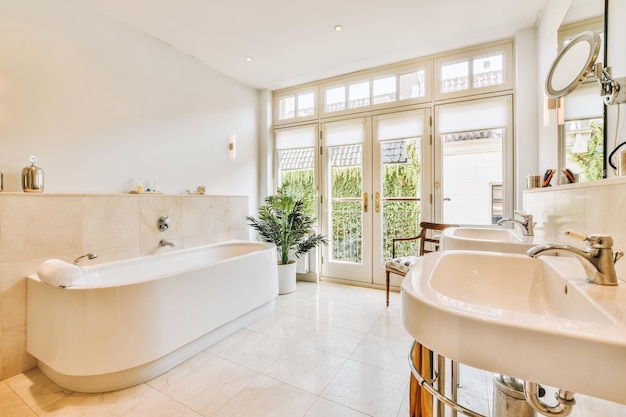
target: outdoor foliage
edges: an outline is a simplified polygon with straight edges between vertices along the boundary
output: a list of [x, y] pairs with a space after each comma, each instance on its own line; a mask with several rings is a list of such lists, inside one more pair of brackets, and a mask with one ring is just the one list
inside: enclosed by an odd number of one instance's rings
[[332, 225], [332, 241], [333, 259], [356, 262], [361, 262], [363, 253], [362, 228], [362, 171], [360, 167], [338, 167], [332, 169]]
[[572, 161], [582, 168], [582, 173], [584, 174], [586, 181], [595, 181], [603, 178], [602, 172], [604, 159], [603, 146], [603, 126], [595, 121], [590, 122], [591, 131], [591, 139], [588, 146], [589, 151], [585, 153], [571, 153], [570, 157]]
[[[408, 237], [418, 235], [421, 202], [417, 200], [402, 200], [394, 201], [384, 201], [383, 210], [385, 216], [383, 220], [384, 248], [383, 261], [392, 257], [392, 237]], [[392, 197], [405, 198], [413, 197], [417, 199], [420, 195], [420, 180], [421, 168], [417, 154], [416, 141], [410, 141], [407, 147], [408, 162], [404, 164], [384, 164], [383, 195], [388, 198]], [[399, 251], [395, 256], [401, 256], [413, 254], [417, 254], [418, 250], [416, 242], [403, 244], [398, 246]]]
[[296, 199], [304, 201], [304, 210], [309, 216], [313, 216], [315, 212], [314, 207], [314, 173], [313, 169], [304, 169], [300, 170], [283, 171], [283, 178], [282, 188], [284, 192], [292, 196]]

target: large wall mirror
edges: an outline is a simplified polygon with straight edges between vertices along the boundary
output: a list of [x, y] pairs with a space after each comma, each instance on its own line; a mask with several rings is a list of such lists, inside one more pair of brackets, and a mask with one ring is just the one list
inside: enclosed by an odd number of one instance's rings
[[[606, 177], [606, 116], [605, 107], [600, 94], [600, 87], [595, 77], [586, 75], [578, 82], [576, 88], [571, 90], [559, 102], [561, 112], [559, 126], [559, 173], [568, 170], [573, 174], [576, 181], [583, 182], [598, 180]], [[605, 7], [605, 0], [574, 0], [571, 5], [559, 29], [558, 36], [560, 52], [567, 48], [587, 52], [590, 48], [584, 41], [575, 48], [569, 43], [584, 32], [592, 33], [600, 42], [597, 60], [606, 66]], [[569, 68], [574, 79], [579, 69]], [[563, 175], [560, 183], [566, 183], [570, 181]]]

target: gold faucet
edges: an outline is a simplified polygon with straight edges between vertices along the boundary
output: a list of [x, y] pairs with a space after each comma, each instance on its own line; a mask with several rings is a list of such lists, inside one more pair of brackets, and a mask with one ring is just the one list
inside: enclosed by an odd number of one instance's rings
[[73, 264], [78, 266], [81, 267], [77, 264], [83, 259], [86, 258], [90, 260], [97, 258], [97, 254], [93, 252], [91, 252], [76, 258], [73, 262]]

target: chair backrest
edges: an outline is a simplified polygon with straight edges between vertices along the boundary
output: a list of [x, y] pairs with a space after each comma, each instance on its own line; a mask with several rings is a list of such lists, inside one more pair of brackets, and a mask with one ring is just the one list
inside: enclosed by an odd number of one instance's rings
[[[420, 251], [419, 255], [421, 256], [426, 253], [433, 252], [439, 249], [440, 233], [433, 233], [433, 231], [441, 231], [447, 228], [454, 227], [459, 227], [459, 225], [453, 224], [446, 224], [426, 222], [421, 222], [420, 225], [421, 230], [420, 235]], [[426, 244], [430, 244], [427, 246]]]

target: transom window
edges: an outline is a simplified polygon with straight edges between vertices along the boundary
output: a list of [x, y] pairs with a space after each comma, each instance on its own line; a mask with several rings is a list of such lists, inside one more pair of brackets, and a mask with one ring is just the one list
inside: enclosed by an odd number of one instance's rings
[[410, 61], [319, 81], [314, 83], [274, 92], [274, 121], [278, 126], [367, 111], [392, 108], [400, 106], [430, 103], [435, 101], [459, 98], [479, 94], [512, 90], [513, 86], [512, 43], [506, 42], [478, 48], [467, 49], [457, 53]]
[[314, 116], [316, 115], [315, 94], [314, 90], [300, 93], [283, 96], [278, 98], [277, 109], [278, 120], [286, 120]]
[[510, 44], [504, 44], [496, 47], [477, 50], [458, 55], [436, 59], [434, 64], [437, 89], [435, 93], [435, 98], [440, 99], [456, 97], [484, 92], [499, 91], [512, 88], [513, 81], [512, 76], [512, 49]]
[[340, 83], [327, 84], [322, 86], [324, 101], [324, 113], [331, 113], [377, 106], [383, 106], [392, 104], [402, 101], [425, 99], [427, 94], [427, 70], [413, 67], [411, 70], [392, 73], [373, 75], [365, 79], [344, 81]]

